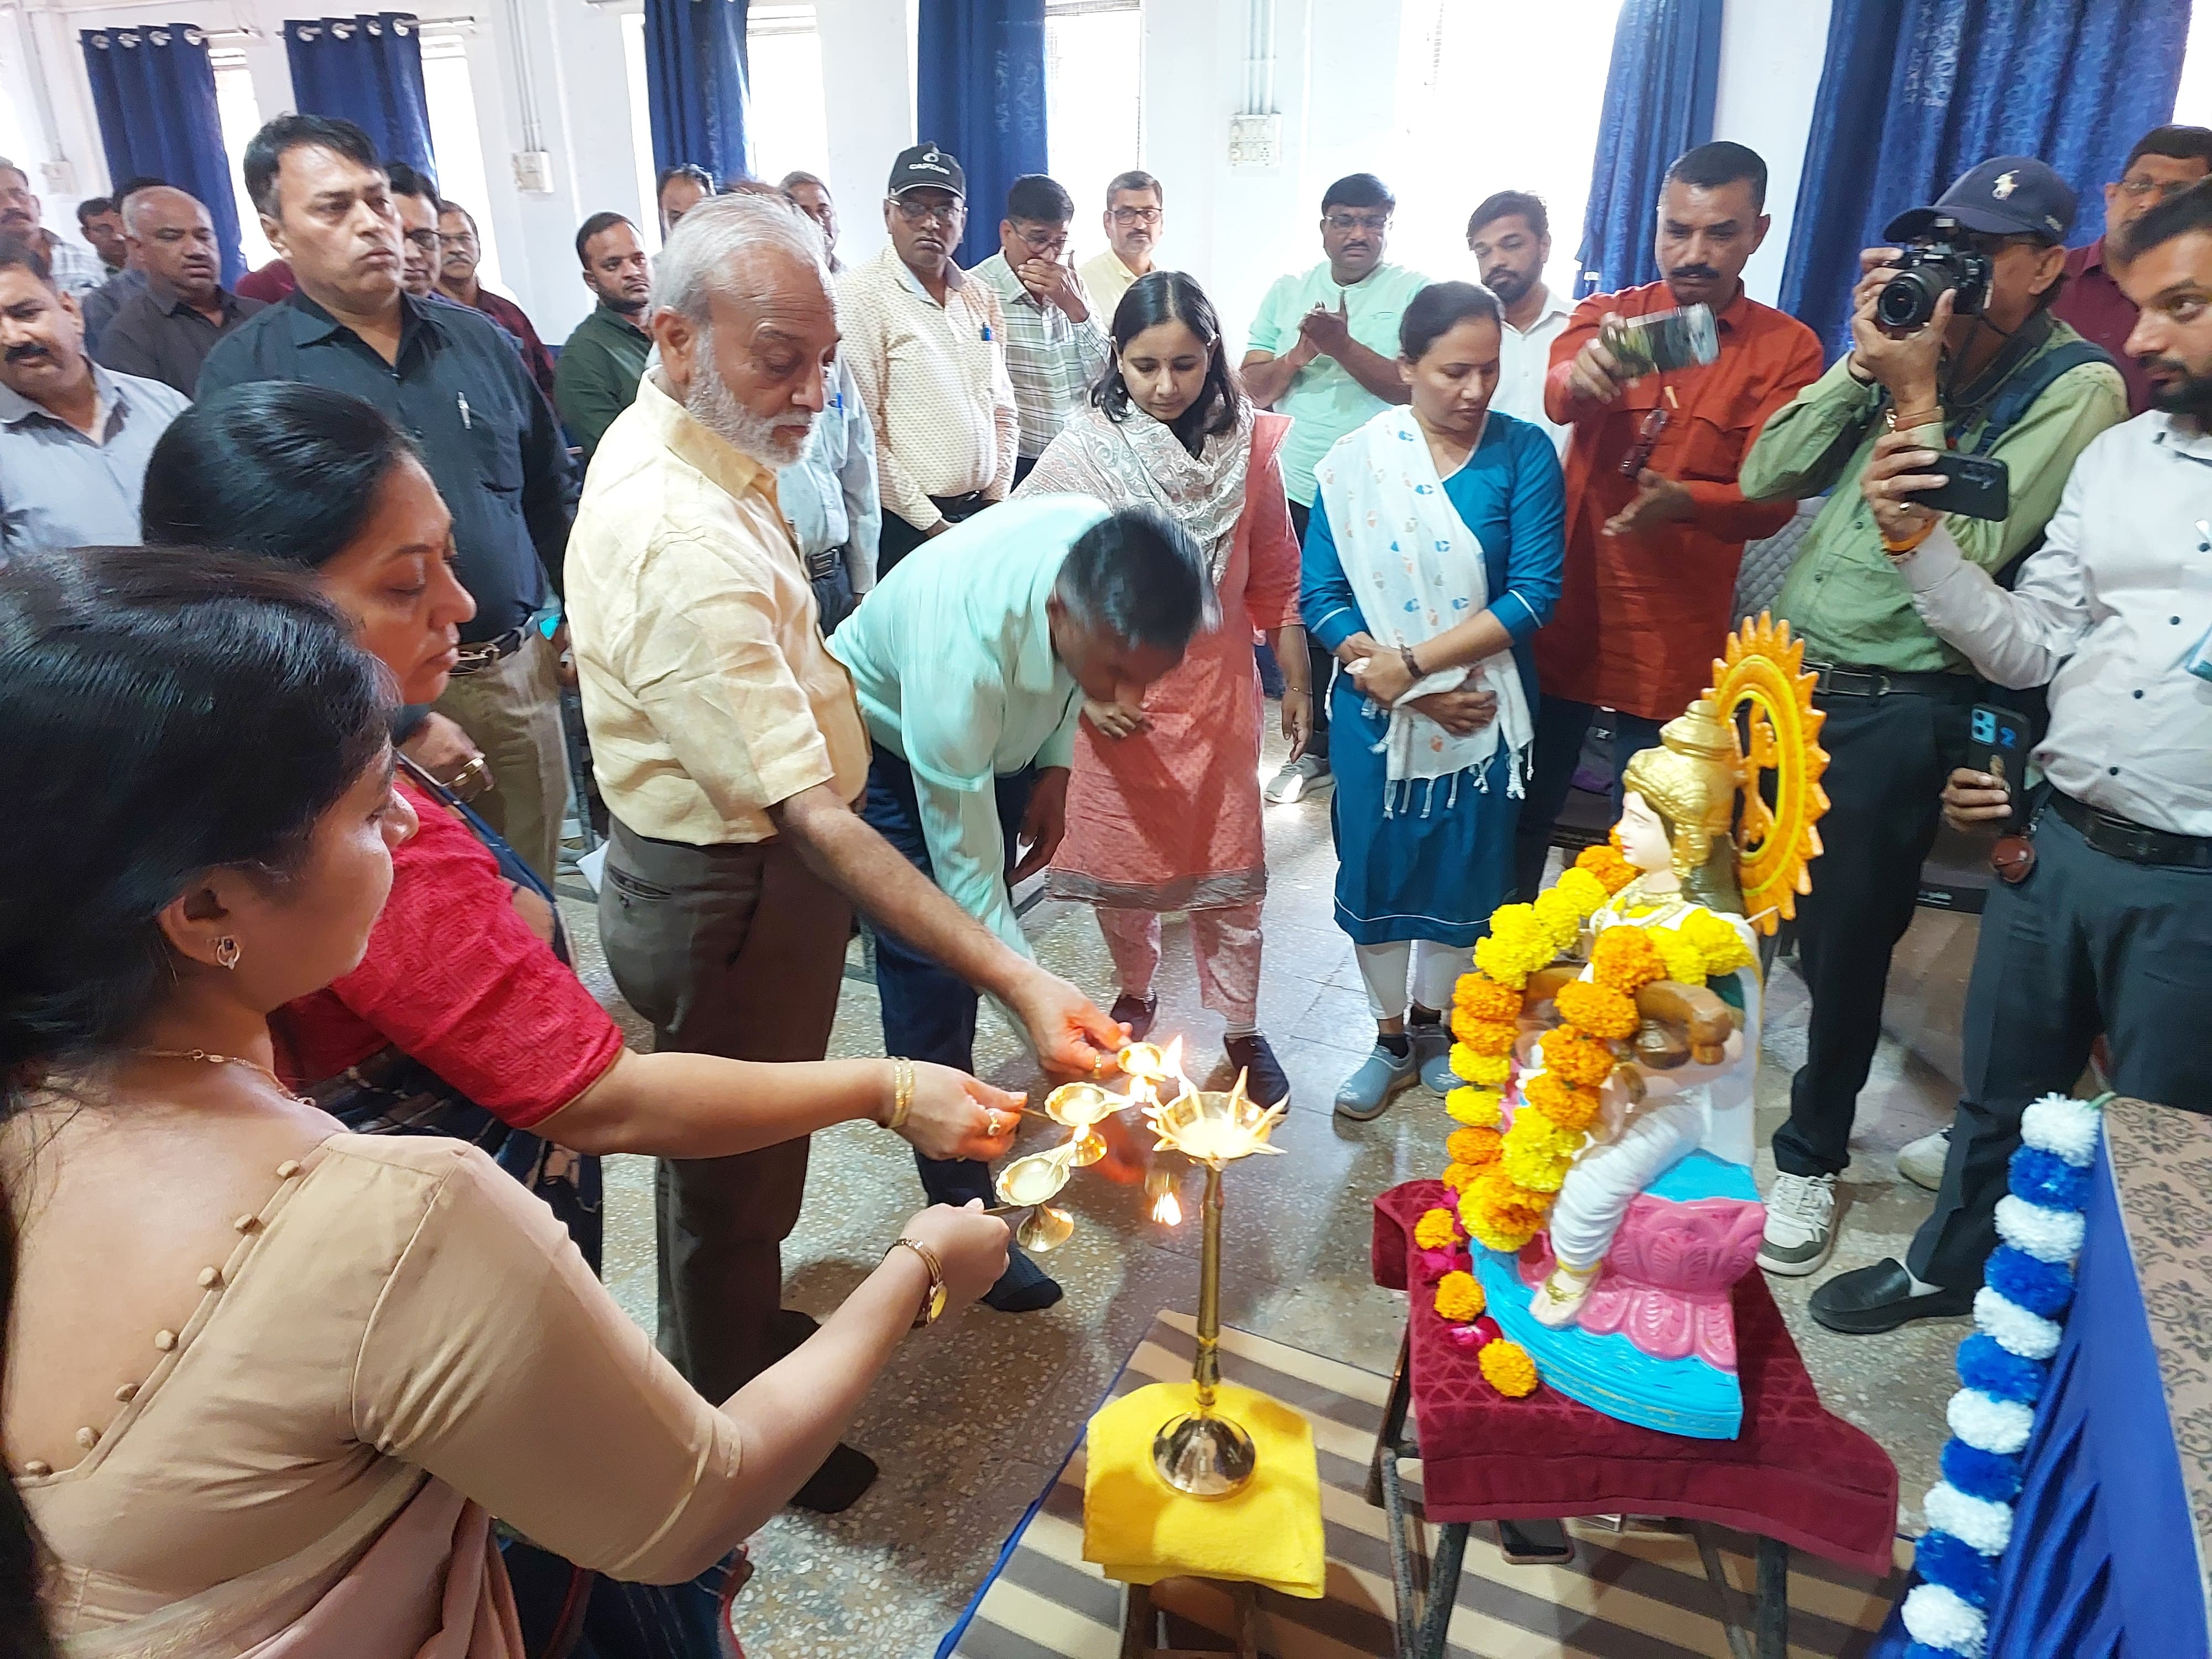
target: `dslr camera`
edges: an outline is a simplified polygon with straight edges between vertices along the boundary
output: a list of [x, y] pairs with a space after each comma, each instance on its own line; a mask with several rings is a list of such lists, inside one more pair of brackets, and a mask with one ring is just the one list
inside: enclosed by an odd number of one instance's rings
[[1883, 328], [1899, 331], [1917, 330], [1930, 322], [1939, 297], [1947, 290], [1953, 291], [1954, 315], [1979, 314], [1987, 301], [1993, 270], [1991, 258], [1966, 245], [1963, 230], [1954, 221], [1939, 220], [1923, 244], [1902, 250], [1890, 268], [1894, 273], [1877, 294], [1876, 319]]

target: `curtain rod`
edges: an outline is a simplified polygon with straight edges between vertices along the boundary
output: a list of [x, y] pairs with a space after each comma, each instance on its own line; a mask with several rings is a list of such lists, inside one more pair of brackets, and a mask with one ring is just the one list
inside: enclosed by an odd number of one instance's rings
[[[224, 29], [202, 29], [201, 33], [206, 40], [224, 42], [265, 40], [267, 32], [258, 27], [247, 26]], [[416, 20], [420, 29], [474, 30], [479, 21], [471, 15], [434, 17], [419, 17]], [[143, 27], [161, 27], [158, 23]]]

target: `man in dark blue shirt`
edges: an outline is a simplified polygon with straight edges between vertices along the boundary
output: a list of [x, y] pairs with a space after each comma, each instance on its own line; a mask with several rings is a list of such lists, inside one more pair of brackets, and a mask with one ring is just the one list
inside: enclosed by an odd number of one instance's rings
[[402, 292], [399, 223], [386, 177], [365, 133], [345, 121], [295, 114], [267, 123], [247, 147], [243, 171], [271, 246], [292, 265], [297, 291], [242, 324], [210, 352], [198, 385], [202, 399], [232, 385], [265, 380], [302, 380], [356, 395], [380, 408], [410, 434], [453, 515], [458, 574], [477, 604], [475, 618], [462, 628], [461, 659], [440, 710], [458, 721], [484, 752], [495, 789], [476, 805], [543, 878], [553, 879], [568, 780], [558, 710], [557, 655], [538, 623], [558, 582], [577, 490], [555, 416], [504, 337], [489, 319], [454, 307], [428, 305]]

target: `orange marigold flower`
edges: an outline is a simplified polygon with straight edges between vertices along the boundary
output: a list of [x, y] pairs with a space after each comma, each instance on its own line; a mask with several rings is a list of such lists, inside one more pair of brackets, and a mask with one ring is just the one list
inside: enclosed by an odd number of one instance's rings
[[1627, 861], [1617, 846], [1610, 842], [1587, 848], [1576, 858], [1576, 867], [1588, 871], [1602, 883], [1609, 894], [1617, 893], [1636, 877], [1637, 872]]
[[1562, 1130], [1574, 1133], [1588, 1129], [1597, 1115], [1600, 1106], [1599, 1097], [1594, 1091], [1572, 1085], [1548, 1071], [1529, 1079], [1524, 1091], [1526, 1104]]
[[1486, 1380], [1502, 1395], [1513, 1399], [1526, 1396], [1536, 1389], [1540, 1378], [1528, 1352], [1517, 1344], [1500, 1339], [1483, 1346], [1477, 1358]]
[[1480, 975], [1472, 973], [1461, 976], [1454, 994], [1455, 1008], [1478, 1020], [1510, 1023], [1518, 1019], [1522, 1006], [1522, 994], [1520, 991], [1490, 980]]
[[1451, 1159], [1459, 1164], [1479, 1166], [1497, 1159], [1502, 1138], [1500, 1132], [1493, 1127], [1466, 1127], [1454, 1130], [1447, 1139], [1447, 1151]]
[[1542, 1040], [1542, 1054], [1545, 1067], [1569, 1084], [1595, 1089], [1611, 1074], [1616, 1060], [1607, 1048], [1570, 1027], [1562, 1026], [1547, 1034]]
[[1656, 948], [1639, 927], [1624, 925], [1607, 928], [1598, 935], [1590, 957], [1594, 981], [1631, 998], [1640, 987], [1662, 978], [1665, 966]]
[[1416, 1222], [1413, 1235], [1415, 1243], [1423, 1249], [1449, 1249], [1459, 1241], [1460, 1234], [1456, 1218], [1448, 1208], [1437, 1207], [1426, 1211]]
[[1462, 1191], [1470, 1185], [1480, 1166], [1453, 1161], [1448, 1164], [1440, 1179], [1448, 1188], [1455, 1192]]
[[1435, 1295], [1435, 1308], [1440, 1316], [1449, 1322], [1462, 1324], [1473, 1322], [1486, 1309], [1486, 1295], [1471, 1273], [1462, 1271], [1449, 1272], [1439, 1280]]
[[1474, 1018], [1455, 1010], [1451, 1019], [1452, 1032], [1456, 1039], [1476, 1054], [1503, 1055], [1510, 1051], [1519, 1031], [1516, 1024]]
[[1561, 1018], [1593, 1037], [1608, 1041], [1622, 1041], [1633, 1035], [1638, 1024], [1638, 1012], [1633, 1000], [1608, 987], [1593, 981], [1576, 980], [1560, 987], [1554, 1000]]

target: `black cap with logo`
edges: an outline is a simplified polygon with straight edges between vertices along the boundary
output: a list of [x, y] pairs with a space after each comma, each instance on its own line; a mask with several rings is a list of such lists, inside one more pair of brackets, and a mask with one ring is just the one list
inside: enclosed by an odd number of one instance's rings
[[945, 190], [965, 201], [964, 173], [957, 160], [933, 143], [925, 143], [900, 152], [890, 173], [887, 194], [896, 197], [918, 188], [930, 187]]
[[2033, 234], [2062, 244], [2075, 222], [2075, 193], [2055, 171], [2039, 159], [2008, 155], [1984, 161], [1959, 178], [1932, 206], [1912, 209], [1892, 220], [1883, 234], [1893, 241], [1907, 241], [1927, 234], [1939, 218], [1952, 220], [1971, 231], [2000, 235]]

